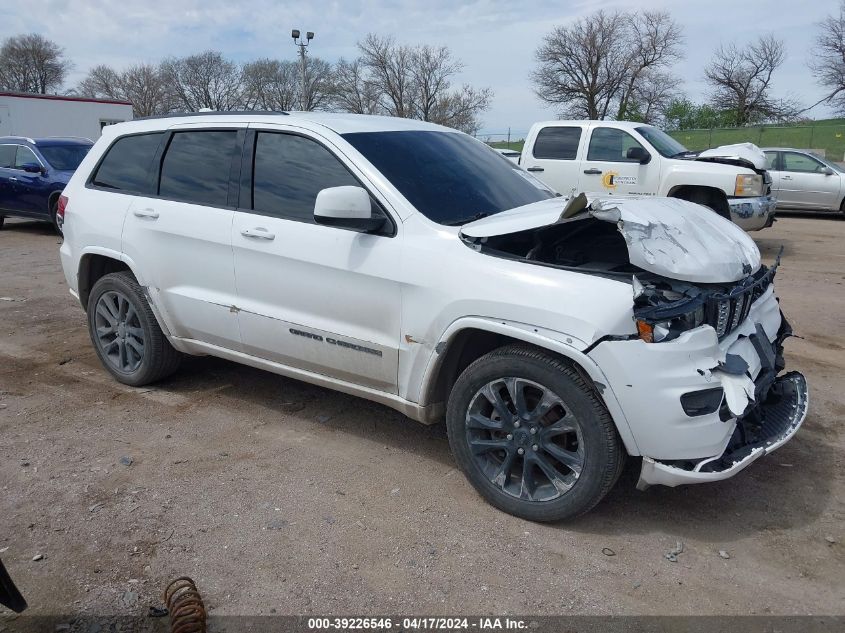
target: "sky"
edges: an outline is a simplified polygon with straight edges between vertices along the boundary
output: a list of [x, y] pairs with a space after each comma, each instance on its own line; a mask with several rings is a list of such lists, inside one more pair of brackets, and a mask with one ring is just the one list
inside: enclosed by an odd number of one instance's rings
[[[703, 81], [703, 69], [718, 44], [742, 43], [770, 32], [785, 41], [788, 58], [774, 78], [774, 96], [794, 96], [807, 107], [824, 96], [806, 67], [820, 20], [838, 11], [839, 0], [615, 0], [524, 2], [509, 0], [348, 0], [339, 2], [268, 0], [145, 0], [118, 4], [111, 0], [48, 0], [18, 3], [2, 0], [0, 37], [36, 31], [62, 45], [74, 65], [66, 87], [75, 86], [92, 66], [103, 63], [119, 68], [138, 62], [156, 62], [168, 55], [182, 56], [213, 48], [240, 62], [261, 57], [295, 60], [297, 51], [290, 37], [291, 28], [317, 33], [308, 52], [329, 60], [356, 56], [356, 42], [369, 32], [394, 36], [400, 43], [447, 45], [466, 66], [456, 81], [494, 90], [491, 107], [483, 116], [482, 132], [523, 135], [533, 122], [557, 117], [555, 110], [538, 101], [528, 76], [535, 65], [534, 52], [545, 33], [598, 9], [660, 9], [669, 11], [684, 30], [686, 57], [672, 69], [684, 81], [680, 88], [694, 101], [706, 100], [707, 88]], [[829, 110], [821, 105], [807, 114], [815, 119], [831, 115]]]

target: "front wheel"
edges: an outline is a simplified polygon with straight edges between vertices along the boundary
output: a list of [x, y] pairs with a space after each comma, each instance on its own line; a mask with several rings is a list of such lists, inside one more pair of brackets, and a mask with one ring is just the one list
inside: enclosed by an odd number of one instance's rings
[[175, 372], [180, 363], [182, 355], [170, 345], [159, 326], [139, 284], [129, 272], [118, 272], [104, 275], [94, 284], [88, 300], [87, 310], [89, 333], [97, 354], [105, 368], [120, 382], [132, 386], [142, 386], [159, 380]]
[[451, 449], [458, 464], [476, 490], [494, 506], [516, 516], [533, 521], [555, 521], [583, 514], [596, 505], [613, 486], [622, 470], [624, 452], [612, 419], [594, 391], [572, 367], [554, 357], [529, 347], [516, 345], [501, 348], [475, 361], [459, 377], [450, 395], [447, 410], [447, 427]]

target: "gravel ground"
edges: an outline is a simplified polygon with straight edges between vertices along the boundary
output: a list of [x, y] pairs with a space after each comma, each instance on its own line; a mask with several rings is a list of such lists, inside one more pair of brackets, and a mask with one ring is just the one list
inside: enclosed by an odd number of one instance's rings
[[[102, 369], [88, 339], [83, 312], [69, 295], [58, 264], [57, 240], [46, 225], [8, 220], [0, 242], [0, 555], [28, 600], [31, 614], [145, 614], [171, 578], [186, 574], [194, 577], [212, 614], [453, 614], [457, 612], [546, 614], [845, 614], [844, 507], [845, 329], [845, 220], [807, 216], [786, 218], [754, 236], [768, 262], [783, 243], [785, 252], [777, 284], [785, 311], [799, 336], [787, 342], [787, 366], [805, 371], [811, 387], [811, 408], [804, 427], [792, 442], [729, 481], [703, 486], [635, 491], [636, 463], [631, 465], [605, 501], [585, 517], [562, 525], [537, 525], [502, 514], [483, 502], [454, 467], [443, 427], [423, 427], [382, 406], [210, 357], [190, 359], [176, 376], [152, 388], [133, 389], [116, 383]], [[675, 564], [663, 556], [680, 542], [684, 547]]]

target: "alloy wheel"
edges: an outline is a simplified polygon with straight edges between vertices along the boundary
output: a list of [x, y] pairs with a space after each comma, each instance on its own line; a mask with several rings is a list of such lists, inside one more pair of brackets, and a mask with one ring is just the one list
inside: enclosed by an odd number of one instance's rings
[[95, 315], [96, 341], [103, 356], [118, 372], [131, 373], [137, 370], [143, 361], [145, 340], [144, 331], [137, 311], [126, 295], [117, 291], [109, 291], [102, 294], [96, 304]]

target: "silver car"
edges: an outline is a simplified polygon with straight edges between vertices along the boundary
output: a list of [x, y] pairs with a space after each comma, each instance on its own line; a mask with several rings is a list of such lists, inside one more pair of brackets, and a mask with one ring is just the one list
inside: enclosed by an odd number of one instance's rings
[[808, 151], [786, 148], [763, 148], [767, 161], [767, 168], [772, 178], [772, 193], [777, 199], [777, 209], [825, 210], [838, 211], [845, 215], [845, 169]]

